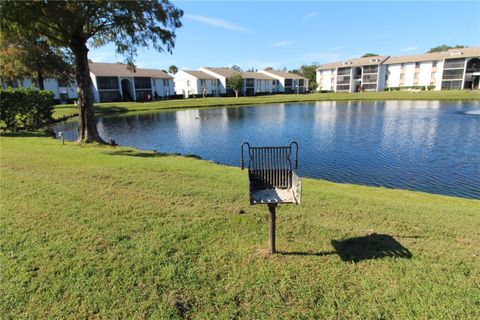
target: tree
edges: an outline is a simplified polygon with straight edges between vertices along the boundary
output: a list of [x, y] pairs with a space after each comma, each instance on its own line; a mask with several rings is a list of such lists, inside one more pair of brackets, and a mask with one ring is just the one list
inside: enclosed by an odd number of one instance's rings
[[379, 56], [379, 54], [373, 53], [366, 53], [360, 57], [363, 58], [368, 57]]
[[8, 34], [2, 33], [0, 40], [0, 58], [2, 62], [0, 66], [0, 73], [3, 81], [13, 82], [18, 79], [29, 78], [35, 81], [41, 90], [44, 90], [44, 79], [48, 77], [56, 78], [62, 81], [66, 81], [73, 78], [73, 72], [71, 62], [68, 56], [65, 52], [50, 46], [45, 38], [39, 38], [34, 36], [9, 33]]
[[178, 72], [178, 68], [174, 65], [171, 65], [168, 70], [170, 74], [171, 73], [172, 74], [176, 74]]
[[450, 50], [451, 49], [457, 49], [466, 48], [466, 46], [462, 45], [451, 46], [447, 45], [443, 44], [445, 45], [440, 45], [436, 47], [431, 48], [427, 53], [441, 52]]
[[147, 47], [151, 44], [156, 50], [172, 52], [175, 39], [175, 29], [181, 27], [180, 19], [184, 13], [167, 0], [157, 1], [46, 1], [0, 1], [0, 8], [1, 14], [0, 21], [2, 32], [21, 34], [29, 34], [46, 38], [51, 46], [65, 48], [71, 52], [74, 61], [75, 75], [78, 87], [79, 131], [78, 137], [79, 141], [90, 142], [96, 141], [104, 143], [98, 133], [93, 107], [92, 84], [89, 73], [88, 56], [88, 45], [96, 47], [111, 43], [115, 45], [117, 53], [123, 55], [127, 63], [134, 69], [134, 59], [137, 53], [137, 47]]
[[243, 85], [243, 78], [241, 74], [239, 73], [237, 73], [233, 75], [229, 77], [228, 77], [226, 81], [228, 85], [229, 86], [234, 90], [236, 97], [237, 98], [238, 98], [238, 94], [241, 89]]
[[314, 64], [310, 65], [303, 65], [299, 68], [301, 69], [294, 69], [289, 71], [289, 72], [302, 76], [306, 78], [311, 82], [316, 80], [316, 69], [318, 68], [318, 64]]
[[242, 70], [238, 65], [234, 65], [230, 68], [238, 72], [242, 72]]

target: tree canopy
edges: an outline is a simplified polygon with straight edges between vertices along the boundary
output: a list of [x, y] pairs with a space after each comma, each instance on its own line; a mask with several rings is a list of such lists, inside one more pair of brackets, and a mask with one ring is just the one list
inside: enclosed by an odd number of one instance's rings
[[1, 32], [33, 35], [47, 39], [49, 44], [55, 47], [68, 49], [73, 57], [78, 88], [79, 128], [79, 141], [89, 142], [94, 141], [103, 142], [98, 133], [93, 107], [92, 84], [89, 74], [88, 55], [88, 46], [98, 47], [110, 43], [114, 43], [117, 53], [124, 56], [127, 63], [134, 67], [134, 60], [137, 54], [137, 47], [152, 47], [159, 51], [172, 52], [175, 42], [175, 29], [181, 27], [180, 19], [184, 13], [167, 0], [157, 1], [47, 1], [0, 1], [0, 7], [1, 13], [0, 20]]
[[171, 65], [168, 70], [170, 74], [171, 73], [172, 74], [176, 74], [178, 72], [178, 68], [174, 65]]
[[428, 51], [426, 52], [429, 53], [440, 52], [447, 51], [451, 49], [457, 49], [466, 48], [466, 46], [464, 45], [459, 45], [451, 46], [443, 44], [432, 48]]
[[238, 73], [228, 77], [226, 81], [228, 86], [229, 86], [234, 90], [236, 97], [237, 98], [238, 98], [238, 94], [241, 89], [243, 85], [243, 78], [241, 74], [239, 73]]
[[62, 81], [66, 81], [73, 78], [73, 70], [70, 58], [66, 52], [59, 49], [51, 47], [45, 38], [11, 33], [3, 33], [0, 37], [0, 59], [2, 62], [0, 65], [0, 76], [2, 80], [11, 83], [17, 79], [30, 78], [38, 85], [42, 91], [44, 88], [44, 79], [48, 77], [56, 78]]
[[236, 65], [232, 65], [231, 68], [232, 69], [238, 72], [242, 72], [242, 70], [240, 66]]
[[310, 65], [303, 65], [298, 69], [290, 70], [291, 73], [294, 73], [309, 79], [309, 86], [310, 90], [315, 90], [317, 86], [316, 81], [316, 70], [318, 67], [318, 63], [314, 63]]
[[365, 54], [360, 57], [362, 58], [375, 56], [379, 56], [379, 54], [373, 53], [365, 53]]

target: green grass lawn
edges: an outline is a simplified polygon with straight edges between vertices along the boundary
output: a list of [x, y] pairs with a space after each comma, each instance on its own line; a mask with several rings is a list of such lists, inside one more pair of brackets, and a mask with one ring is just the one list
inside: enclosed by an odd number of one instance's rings
[[308, 318], [363, 319], [480, 319], [480, 201], [405, 191], [332, 183], [320, 180], [304, 179], [303, 203], [299, 206], [280, 206], [277, 213], [277, 248], [282, 253], [272, 256], [265, 254], [268, 244], [267, 207], [248, 205], [246, 171], [186, 157], [159, 155], [125, 148], [102, 146], [84, 146], [32, 135], [24, 137], [1, 137], [0, 292], [0, 318], [84, 318], [227, 319], [234, 318], [257, 319]]
[[[337, 100], [480, 100], [480, 91], [458, 91], [424, 91], [416, 93], [402, 91], [382, 92], [344, 93], [338, 93], [308, 94], [302, 95], [290, 94], [286, 95], [282, 94], [267, 96], [250, 97], [226, 98], [187, 99], [158, 101], [147, 103], [123, 102], [117, 103], [102, 103], [96, 104], [96, 112], [100, 114], [104, 114], [120, 112], [171, 109], [186, 108], [193, 108], [261, 104], [288, 102], [299, 102]], [[64, 116], [70, 116], [77, 113], [77, 109], [72, 105], [59, 105], [55, 107], [54, 118], [58, 119]]]

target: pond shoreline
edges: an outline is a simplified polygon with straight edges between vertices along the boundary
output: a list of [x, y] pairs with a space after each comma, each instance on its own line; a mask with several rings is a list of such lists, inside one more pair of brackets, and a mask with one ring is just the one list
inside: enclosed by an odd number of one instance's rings
[[[119, 114], [128, 112], [145, 111], [153, 111], [206, 108], [215, 107], [230, 107], [254, 105], [259, 104], [282, 103], [308, 102], [325, 101], [369, 101], [410, 100], [414, 101], [421, 100], [430, 101], [434, 100], [443, 101], [471, 101], [480, 100], [480, 91], [453, 91], [425, 91], [417, 93], [402, 91], [378, 92], [348, 93], [317, 93], [300, 95], [292, 94], [281, 94], [264, 96], [231, 98], [226, 97], [218, 98], [167, 100], [162, 100], [144, 103], [138, 102], [95, 103], [95, 112], [98, 115], [113, 114]], [[74, 105], [56, 105], [53, 117], [56, 119], [65, 116], [74, 117], [79, 115]]]
[[[478, 116], [474, 114], [479, 110], [480, 102], [399, 101], [338, 102], [323, 101], [314, 103], [310, 102], [246, 106], [234, 108], [222, 107], [197, 109], [171, 110], [115, 114], [99, 117], [99, 130], [104, 139], [112, 139], [120, 145], [143, 150], [154, 150], [163, 153], [193, 155], [221, 164], [237, 166], [238, 155], [237, 144], [247, 141], [260, 145], [282, 145], [294, 139], [301, 144], [301, 162], [300, 173], [306, 176], [336, 182], [385, 187], [395, 189], [405, 189], [472, 198], [480, 197], [480, 180], [474, 176], [475, 163], [468, 159], [480, 157], [478, 150], [480, 146], [471, 134], [479, 129]], [[54, 125], [54, 131], [63, 131], [66, 140], [75, 140], [77, 129], [75, 120]], [[452, 140], [465, 140], [463, 146], [452, 146]], [[453, 171], [444, 168], [458, 168]]]

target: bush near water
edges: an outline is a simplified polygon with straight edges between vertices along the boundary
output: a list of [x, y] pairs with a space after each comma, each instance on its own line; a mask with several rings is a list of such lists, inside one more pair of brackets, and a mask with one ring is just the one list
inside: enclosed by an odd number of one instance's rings
[[52, 120], [54, 101], [54, 96], [51, 91], [41, 90], [41, 91], [30, 88], [14, 89], [10, 88], [5, 90], [0, 90], [0, 127], [1, 129], [13, 132], [25, 130], [30, 131], [38, 129], [43, 127]]

